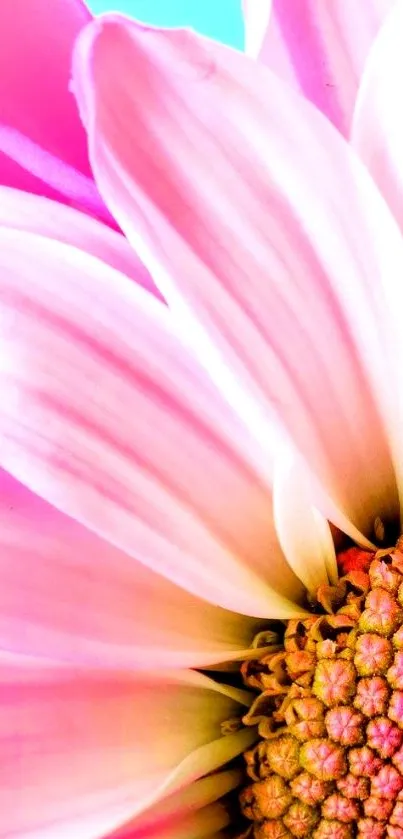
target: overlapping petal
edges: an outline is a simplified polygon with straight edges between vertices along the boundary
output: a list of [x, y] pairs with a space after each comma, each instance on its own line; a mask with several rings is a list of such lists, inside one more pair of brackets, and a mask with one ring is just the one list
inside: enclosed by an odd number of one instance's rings
[[267, 65], [279, 76], [314, 103], [345, 135], [349, 135], [356, 95], [369, 51], [383, 21], [393, 5], [393, 0], [369, 0], [363, 4], [356, 0], [304, 0], [300, 3], [293, 0], [244, 0], [244, 12], [247, 52]]
[[101, 200], [93, 180], [88, 160], [85, 137], [74, 100], [68, 88], [72, 52], [74, 41], [81, 29], [92, 18], [83, 0], [5, 0], [1, 1], [0, 13], [0, 183], [55, 198], [80, 207], [111, 222], [111, 218]]
[[214, 839], [222, 835], [215, 832], [228, 824], [230, 820], [228, 808], [222, 803], [217, 803], [219, 799], [226, 795], [242, 782], [243, 775], [240, 770], [232, 769], [213, 774], [197, 781], [159, 802], [113, 834], [107, 839], [206, 839]]
[[0, 186], [0, 226], [33, 232], [58, 241], [67, 243], [95, 256], [135, 281], [157, 296], [158, 292], [148, 272], [124, 236], [101, 222], [79, 211], [52, 200], [12, 188]]
[[194, 813], [182, 813], [176, 814], [169, 818], [158, 820], [153, 824], [142, 825], [138, 827], [134, 826], [122, 832], [115, 833], [107, 839], [226, 839], [228, 833], [222, 832], [221, 828], [225, 828], [229, 825], [231, 820], [228, 808], [218, 802], [201, 809]]
[[336, 555], [330, 527], [326, 520], [311, 503], [309, 485], [297, 458], [290, 452], [280, 453], [274, 477], [273, 505], [276, 530], [281, 545], [290, 565], [309, 592], [315, 593], [321, 584], [336, 583], [338, 578]]
[[357, 99], [351, 137], [352, 144], [363, 159], [403, 229], [403, 208], [402, 204], [403, 178], [402, 150], [403, 136], [403, 125], [401, 104], [401, 81], [403, 66], [402, 46], [403, 23], [403, 3], [398, 0], [386, 20], [374, 44], [366, 65]]
[[161, 796], [197, 779], [210, 766], [213, 771], [248, 745], [254, 739], [250, 732], [224, 737], [220, 736], [220, 723], [241, 710], [242, 692], [216, 684], [200, 674], [190, 672], [138, 675], [134, 677], [124, 672], [91, 672], [54, 665], [47, 660], [33, 659], [2, 653], [0, 657], [0, 678], [2, 701], [0, 740], [2, 758], [0, 799], [1, 811], [0, 837], [31, 837], [49, 839], [96, 839], [117, 828]]
[[257, 617], [286, 616], [302, 610], [287, 599], [300, 597], [302, 588], [288, 567], [273, 531], [270, 485], [265, 485], [255, 468], [258, 453], [256, 445], [177, 338], [170, 312], [164, 305], [120, 273], [78, 249], [29, 233], [4, 228], [0, 235], [0, 387], [2, 395], [0, 413], [0, 461], [17, 479], [136, 559], [187, 590], [217, 605]]
[[403, 244], [398, 229], [369, 178], [341, 136], [310, 104], [287, 88], [266, 69], [242, 55], [185, 31], [164, 31], [136, 25], [117, 15], [103, 17], [83, 32], [76, 54], [75, 89], [88, 130], [92, 163], [101, 191], [127, 234], [151, 269], [177, 317], [185, 323], [200, 357], [264, 448], [274, 412], [282, 421], [332, 501], [359, 528], [369, 534], [376, 514], [387, 518], [397, 512], [395, 473], [402, 463], [399, 394], [402, 336], [398, 318], [402, 305]]
[[3, 471], [0, 477], [0, 630], [1, 646], [11, 652], [46, 657], [59, 661], [90, 667], [165, 668], [184, 666], [202, 666], [238, 657], [250, 644], [257, 627], [255, 622], [213, 606], [191, 595], [117, 549], [40, 499]]

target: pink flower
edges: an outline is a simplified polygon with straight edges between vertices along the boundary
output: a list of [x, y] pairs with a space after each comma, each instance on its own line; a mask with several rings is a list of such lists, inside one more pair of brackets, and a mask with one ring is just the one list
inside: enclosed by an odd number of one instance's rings
[[[37, 839], [95, 839], [113, 831], [122, 839], [195, 839], [219, 835], [230, 817], [218, 799], [240, 782], [237, 770], [216, 771], [255, 741], [253, 728], [222, 734], [221, 723], [242, 716], [251, 696], [186, 668], [212, 666], [256, 653], [247, 649], [264, 619], [304, 616], [303, 592], [338, 579], [335, 554], [327, 518], [368, 549], [378, 516], [386, 523], [399, 517], [403, 465], [401, 377], [403, 345], [401, 324], [403, 243], [398, 223], [356, 153], [355, 144], [392, 207], [399, 181], [399, 122], [393, 103], [375, 93], [396, 86], [400, 67], [403, 7], [400, 1], [381, 33], [365, 72], [352, 148], [319, 112], [261, 65], [188, 32], [157, 31], [112, 14], [89, 24], [77, 43], [73, 83], [88, 136], [91, 165], [101, 197], [128, 239], [72, 207], [5, 187], [0, 187], [0, 456], [2, 491], [0, 498], [0, 617], [2, 697], [0, 835]], [[333, 748], [338, 778], [347, 772], [341, 745]], [[149, 270], [170, 307], [147, 291]], [[22, 136], [41, 146], [40, 138], [15, 121]], [[376, 166], [383, 153], [391, 165], [386, 173]], [[70, 147], [48, 150], [63, 161]]]
[[4, 0], [0, 5], [1, 52], [0, 64], [0, 183], [61, 201], [114, 224], [113, 220], [101, 199], [93, 179], [88, 159], [86, 139], [73, 98], [68, 88], [73, 44], [80, 31], [91, 19], [90, 12], [81, 0]]
[[348, 137], [361, 79], [374, 41], [383, 23], [394, 4], [394, 0], [369, 0], [364, 9], [357, 0], [329, 0], [325, 4], [319, 0], [306, 0], [302, 3], [290, 0], [243, 0], [246, 52], [266, 64], [280, 77], [307, 98], [320, 110]]

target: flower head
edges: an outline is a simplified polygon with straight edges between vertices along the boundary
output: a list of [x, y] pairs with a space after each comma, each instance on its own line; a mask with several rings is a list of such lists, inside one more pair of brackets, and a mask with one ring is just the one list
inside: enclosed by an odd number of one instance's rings
[[[274, 2], [267, 44], [281, 29], [288, 70], [303, 66], [296, 83], [316, 107], [257, 62], [186, 31], [161, 31], [113, 14], [88, 23], [75, 46], [72, 87], [88, 137], [90, 171], [63, 61], [53, 78], [47, 52], [34, 52], [38, 96], [29, 103], [17, 73], [7, 107], [16, 106], [0, 136], [5, 175], [0, 188], [0, 569], [0, 615], [5, 801], [1, 804], [4, 836], [95, 839], [113, 831], [122, 839], [219, 836], [231, 819], [225, 797], [241, 783], [238, 766], [220, 769], [244, 752], [251, 783], [240, 796], [254, 839], [378, 839], [399, 837], [402, 798], [402, 546], [388, 547], [388, 534], [398, 526], [403, 493], [401, 276], [403, 272], [401, 136], [393, 98], [401, 63], [402, 3], [370, 2], [357, 49], [350, 45], [355, 23], [338, 0], [325, 13], [353, 58], [346, 88], [330, 88], [338, 67], [321, 65], [317, 21], [324, 3], [310, 0], [298, 43], [292, 37], [290, 3]], [[64, 57], [88, 15], [77, 0], [53, 4]], [[252, 694], [191, 670], [239, 661]], [[42, 0], [28, 0], [28, 18], [9, 15], [13, 37], [30, 21], [53, 33]], [[62, 92], [61, 116], [48, 125], [49, 108], [29, 120], [32, 103], [54, 86]], [[336, 559], [335, 527], [361, 546]], [[9, 72], [13, 49], [2, 52]]]

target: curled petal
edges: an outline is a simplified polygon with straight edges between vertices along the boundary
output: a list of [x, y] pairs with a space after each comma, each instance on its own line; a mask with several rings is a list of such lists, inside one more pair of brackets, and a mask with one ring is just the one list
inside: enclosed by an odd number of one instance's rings
[[[211, 763], [212, 770], [217, 767], [216, 742], [220, 738], [220, 722], [240, 708], [234, 692], [192, 671], [134, 676], [123, 672], [99, 673], [59, 666], [41, 660], [0, 654], [0, 679], [2, 698], [0, 737], [3, 761], [1, 774], [2, 836], [40, 836], [44, 839], [96, 839], [116, 829], [161, 797], [196, 779], [209, 761], [200, 762], [199, 752], [208, 750], [210, 742], [215, 751]], [[221, 755], [224, 761], [230, 748], [223, 744]], [[240, 739], [239, 751], [244, 747]]]
[[403, 347], [399, 316], [402, 306], [403, 240], [367, 173], [338, 132], [316, 110], [263, 67], [244, 56], [189, 32], [154, 30], [112, 15], [101, 18], [84, 31], [76, 50], [75, 89], [89, 134], [91, 159], [101, 191], [130, 239], [137, 247], [204, 364], [263, 447], [272, 451], [271, 424], [276, 415], [334, 504], [360, 530], [369, 535], [377, 514], [387, 519], [397, 514], [396, 472], [401, 486], [402, 453], [400, 388]]
[[345, 135], [349, 134], [356, 95], [369, 51], [382, 23], [393, 4], [393, 0], [369, 0], [363, 5], [355, 0], [306, 0], [299, 2], [292, 0], [245, 0], [244, 13], [247, 52], [267, 65], [279, 76], [314, 103]]
[[286, 598], [301, 596], [302, 588], [291, 572], [277, 543], [272, 518], [270, 488], [261, 481], [253, 465], [256, 459], [256, 445], [177, 338], [169, 309], [126, 277], [91, 256], [60, 242], [5, 228], [0, 232], [0, 389], [3, 395], [0, 411], [0, 461], [18, 480], [137, 560], [196, 595], [224, 608], [258, 617], [291, 615], [302, 610]]

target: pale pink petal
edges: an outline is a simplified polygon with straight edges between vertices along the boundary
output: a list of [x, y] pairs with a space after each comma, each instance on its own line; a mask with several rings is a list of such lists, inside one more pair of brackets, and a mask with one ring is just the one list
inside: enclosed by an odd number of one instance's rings
[[0, 237], [0, 462], [18, 479], [59, 508], [74, 517], [144, 564], [211, 603], [257, 617], [286, 616], [302, 610], [285, 597], [300, 598], [303, 588], [291, 572], [278, 545], [273, 526], [270, 487], [262, 482], [254, 467], [257, 447], [192, 357], [178, 341], [169, 309], [122, 274], [73, 247], [34, 235], [3, 228]]
[[375, 42], [366, 65], [356, 104], [351, 139], [353, 145], [366, 164], [402, 228], [403, 228], [403, 161], [402, 157], [403, 129], [401, 102], [401, 83], [403, 68], [402, 42], [403, 32], [403, 3], [399, 0], [393, 7]]
[[309, 490], [309, 484], [298, 460], [289, 449], [282, 452], [278, 459], [277, 466], [274, 476], [273, 497], [274, 518], [277, 532], [281, 546], [290, 566], [301, 580], [309, 592], [314, 593], [322, 583], [336, 583], [338, 578], [335, 549], [329, 524], [313, 505]]
[[208, 604], [191, 595], [125, 554], [40, 499], [4, 472], [0, 472], [0, 636], [3, 649], [94, 667], [168, 668], [183, 666], [199, 667], [239, 657], [250, 644], [259, 627], [252, 621]]
[[0, 4], [0, 183], [66, 201], [111, 221], [94, 184], [88, 160], [85, 137], [74, 100], [68, 88], [71, 58], [74, 41], [81, 29], [92, 18], [83, 0], [3, 0]]
[[[0, 680], [3, 710], [0, 718], [1, 776], [0, 797], [1, 813], [0, 836], [22, 839], [96, 839], [117, 828], [160, 797], [196, 779], [204, 769], [198, 755], [211, 747], [215, 750], [211, 764], [213, 771], [217, 766], [216, 744], [220, 742], [222, 761], [236, 749], [220, 735], [220, 722], [243, 711], [234, 691], [216, 684], [200, 674], [190, 672], [155, 674], [134, 677], [124, 672], [92, 673], [66, 667], [57, 667], [49, 662], [0, 654]], [[238, 751], [245, 747], [242, 738], [238, 738]]]
[[138, 826], [134, 825], [123, 832], [110, 834], [107, 839], [228, 839], [228, 833], [221, 832], [221, 828], [225, 828], [231, 824], [229, 808], [217, 802], [195, 812], [174, 814], [172, 817], [159, 819], [154, 823]]
[[[174, 838], [184, 835], [184, 839], [189, 839], [185, 831], [185, 826], [189, 830], [191, 839], [197, 839], [202, 836], [211, 835], [214, 823], [219, 817], [223, 826], [229, 821], [228, 810], [219, 805], [210, 806], [240, 785], [244, 779], [244, 772], [240, 769], [228, 769], [210, 775], [195, 782], [158, 802], [126, 825], [114, 832], [110, 839], [157, 839]], [[227, 816], [227, 821], [222, 820], [225, 812]]]
[[247, 52], [267, 65], [279, 76], [315, 104], [345, 135], [349, 134], [356, 95], [368, 53], [380, 27], [388, 12], [392, 8], [394, 0], [367, 0], [364, 4], [357, 0], [248, 0], [244, 1], [245, 37]]
[[101, 222], [83, 213], [47, 198], [0, 185], [0, 225], [39, 234], [74, 246], [95, 256], [133, 279], [154, 294], [159, 294], [148, 272], [124, 236]]
[[[168, 299], [173, 313], [186, 324], [188, 337], [213, 376], [264, 447], [271, 438], [268, 423], [276, 413], [334, 504], [362, 531], [369, 533], [376, 515], [395, 516], [397, 511], [395, 471], [402, 468], [401, 408], [397, 391], [403, 359], [400, 313], [403, 306], [403, 243], [396, 226], [369, 177], [341, 136], [320, 113], [267, 70], [241, 54], [185, 31], [157, 30], [133, 24], [118, 16], [106, 16], [85, 29], [76, 53], [75, 87], [89, 132], [92, 162], [102, 193]], [[234, 380], [244, 393], [235, 392]]]
[[254, 0], [242, 0], [242, 9], [244, 21], [244, 27], [245, 49], [246, 54], [255, 58], [259, 58], [267, 33], [267, 29], [269, 25], [272, 7], [272, 0], [259, 0], [259, 3]]
[[201, 779], [160, 801], [126, 825], [110, 835], [107, 839], [206, 839], [214, 839], [217, 829], [229, 825], [230, 817], [228, 808], [217, 800], [226, 795], [240, 785], [244, 779], [243, 772], [239, 769], [232, 769], [216, 773]]

